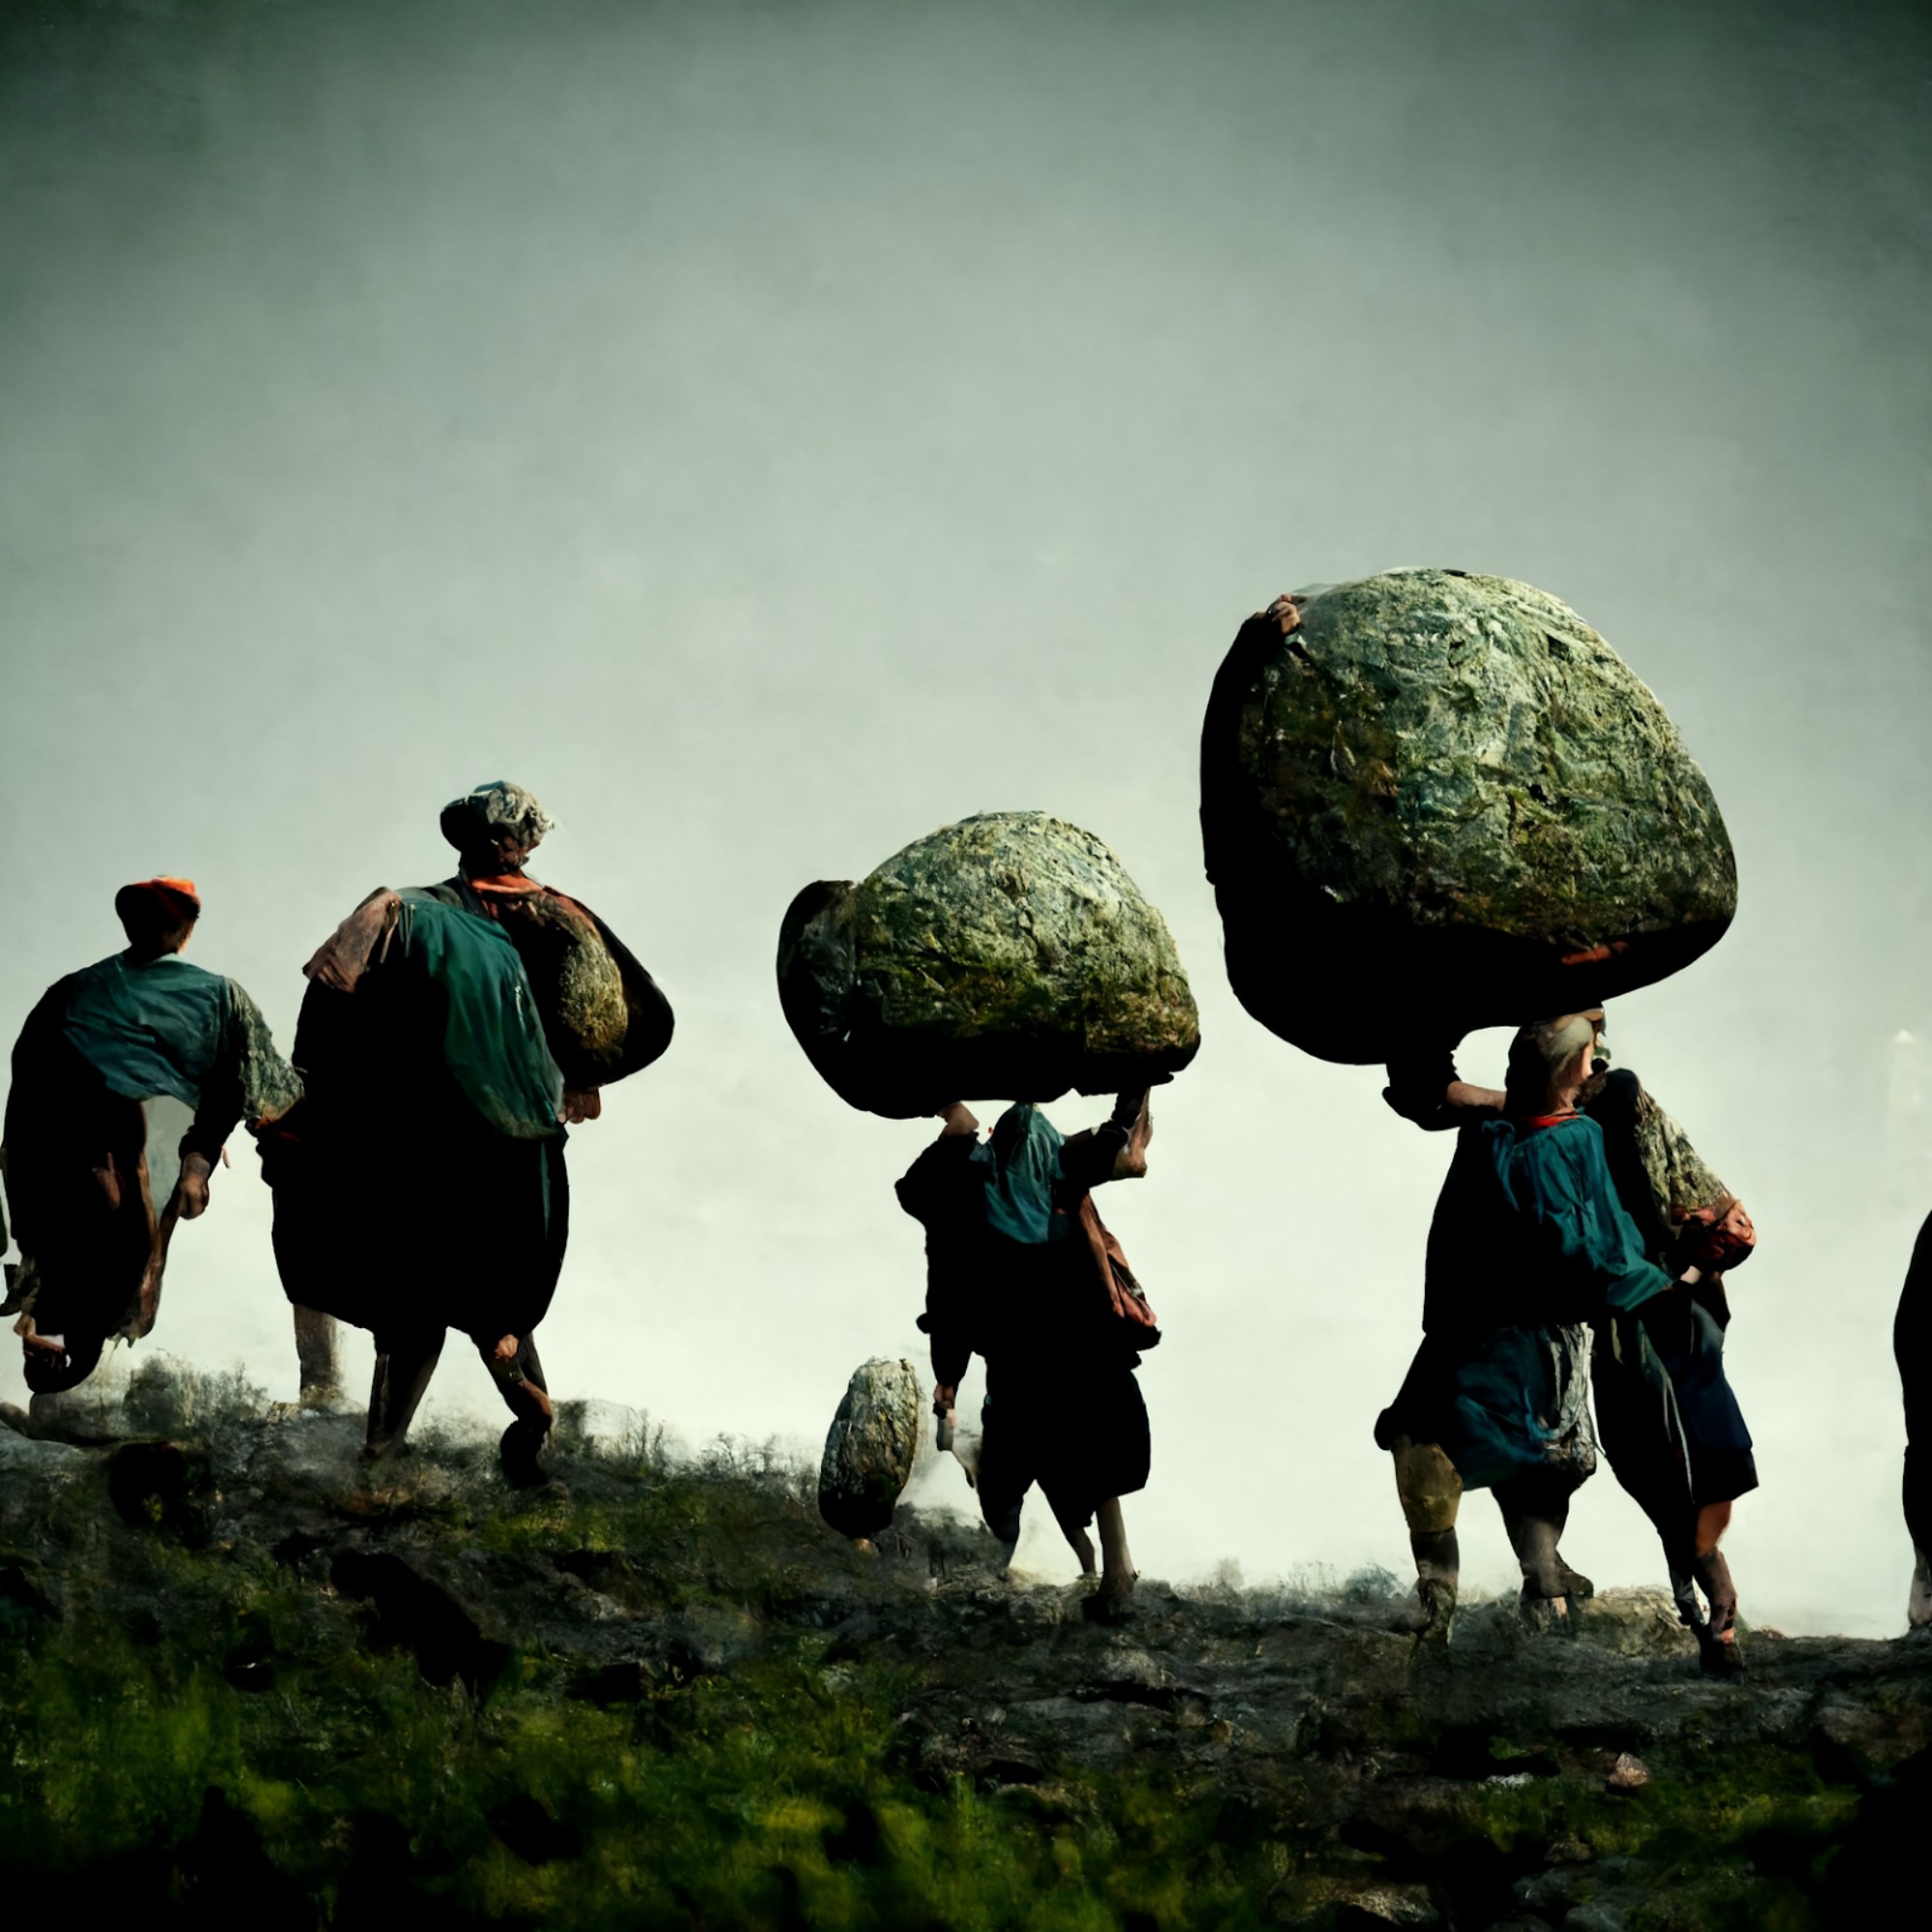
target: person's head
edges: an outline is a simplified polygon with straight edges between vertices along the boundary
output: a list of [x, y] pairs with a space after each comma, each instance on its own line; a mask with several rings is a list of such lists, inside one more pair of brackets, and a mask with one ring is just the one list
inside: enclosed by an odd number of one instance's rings
[[126, 885], [116, 895], [115, 909], [128, 939], [129, 952], [139, 958], [155, 958], [184, 950], [200, 913], [200, 901], [192, 881], [164, 875]]
[[499, 780], [482, 784], [443, 807], [440, 822], [443, 837], [458, 852], [464, 872], [480, 877], [518, 871], [554, 824], [526, 788]]
[[1602, 1042], [1603, 1009], [1593, 1009], [1532, 1023], [1520, 1029], [1511, 1042], [1506, 1079], [1507, 1111], [1516, 1116], [1559, 1112], [1573, 1106], [1599, 1071], [1599, 1062], [1607, 1063], [1607, 1050]]

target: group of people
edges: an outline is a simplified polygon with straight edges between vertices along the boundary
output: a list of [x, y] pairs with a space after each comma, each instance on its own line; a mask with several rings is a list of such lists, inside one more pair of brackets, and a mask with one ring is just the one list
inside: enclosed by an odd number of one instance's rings
[[456, 874], [429, 887], [372, 892], [309, 959], [291, 1066], [242, 987], [184, 958], [201, 909], [191, 881], [156, 876], [116, 895], [127, 950], [56, 982], [32, 1011], [14, 1051], [0, 1161], [22, 1262], [8, 1268], [4, 1312], [14, 1316], [29, 1390], [53, 1394], [84, 1381], [109, 1341], [153, 1328], [174, 1226], [206, 1210], [212, 1171], [238, 1123], [254, 1135], [274, 1202], [273, 1252], [294, 1317], [303, 1403], [327, 1406], [340, 1396], [335, 1321], [370, 1328], [377, 1348], [364, 1454], [378, 1460], [401, 1443], [452, 1327], [473, 1342], [510, 1411], [500, 1458], [512, 1484], [537, 1482], [553, 1415], [535, 1338], [556, 1284], [568, 1236], [567, 1129], [601, 1115], [602, 1089], [655, 1062], [671, 1041], [672, 1011], [657, 984], [596, 913], [524, 869], [552, 822], [525, 788], [497, 781], [446, 806], [440, 829], [459, 856]]
[[[673, 1015], [653, 979], [593, 911], [525, 870], [552, 822], [524, 788], [498, 781], [452, 801], [440, 817], [459, 868], [437, 885], [371, 893], [311, 956], [291, 1065], [243, 987], [183, 958], [201, 909], [192, 882], [163, 875], [126, 886], [115, 899], [127, 949], [56, 982], [31, 1011], [14, 1049], [0, 1164], [22, 1261], [5, 1274], [29, 1390], [55, 1393], [84, 1381], [109, 1341], [153, 1328], [174, 1227], [206, 1211], [211, 1175], [238, 1123], [255, 1137], [274, 1202], [273, 1254], [293, 1313], [304, 1403], [338, 1401], [337, 1320], [373, 1330], [377, 1354], [364, 1454], [378, 1460], [400, 1445], [452, 1327], [473, 1343], [511, 1413], [499, 1453], [512, 1484], [539, 1481], [552, 1410], [535, 1337], [557, 1282], [569, 1230], [568, 1128], [600, 1117], [604, 1088], [654, 1063], [669, 1046]], [[1384, 1098], [1417, 1126], [1458, 1133], [1427, 1244], [1421, 1345], [1375, 1436], [1391, 1457], [1418, 1578], [1401, 1626], [1427, 1639], [1449, 1636], [1459, 1591], [1458, 1510], [1464, 1490], [1492, 1489], [1521, 1572], [1520, 1614], [1532, 1628], [1563, 1628], [1591, 1586], [1560, 1551], [1572, 1495], [1603, 1454], [1657, 1531], [1677, 1606], [1711, 1671], [1737, 1671], [1737, 1595], [1720, 1544], [1735, 1500], [1756, 1486], [1751, 1439], [1724, 1371], [1725, 1276], [1753, 1251], [1750, 1218], [1633, 1073], [1609, 1070], [1601, 1009], [1527, 1024], [1514, 1038], [1502, 1090], [1463, 1082], [1448, 1049], [1391, 1065]], [[1097, 1186], [1146, 1175], [1152, 1110], [1147, 1091], [1122, 1094], [1098, 1127], [1065, 1138], [1032, 1101], [1009, 1106], [986, 1136], [961, 1101], [897, 1184], [899, 1204], [924, 1227], [934, 1408], [949, 1420], [973, 1355], [986, 1365], [977, 1489], [984, 1520], [1009, 1559], [1035, 1484], [1089, 1574], [1100, 1563], [1088, 1613], [1108, 1622], [1129, 1614], [1135, 1579], [1121, 1505], [1149, 1479], [1151, 1435], [1135, 1371], [1161, 1334], [1145, 1293], [1093, 1203]], [[1914, 1259], [1897, 1328], [1911, 1433], [1925, 1446], [1932, 1390], [1913, 1390], [1932, 1324], [1932, 1220]], [[1911, 1621], [1932, 1627], [1932, 1481], [1908, 1449], [1905, 1512], [1918, 1556]]]
[[[1460, 1130], [1427, 1246], [1422, 1344], [1375, 1437], [1391, 1454], [1418, 1578], [1400, 1626], [1427, 1638], [1448, 1638], [1460, 1585], [1457, 1516], [1464, 1489], [1492, 1488], [1522, 1574], [1520, 1611], [1531, 1628], [1562, 1628], [1591, 1586], [1559, 1550], [1573, 1492], [1595, 1468], [1598, 1443], [1658, 1532], [1679, 1612], [1713, 1672], [1737, 1671], [1736, 1591], [1719, 1545], [1734, 1500], [1757, 1485], [1749, 1435], [1723, 1369], [1724, 1272], [1747, 1259], [1756, 1239], [1748, 1216], [1632, 1073], [1609, 1071], [1601, 1009], [1525, 1026], [1514, 1039], [1504, 1090], [1463, 1083], [1448, 1051], [1389, 1068], [1388, 1103], [1420, 1126]], [[1087, 1526], [1097, 1520], [1103, 1567], [1088, 1613], [1108, 1621], [1127, 1613], [1134, 1580], [1120, 1502], [1148, 1480], [1151, 1432], [1135, 1375], [1142, 1351], [1160, 1339], [1145, 1296], [1092, 1204], [1094, 1186], [1147, 1173], [1149, 1094], [1122, 1094], [1101, 1127], [1065, 1140], [1033, 1103], [1008, 1108], [984, 1141], [962, 1103], [942, 1110], [942, 1130], [897, 1184], [900, 1205], [925, 1227], [934, 1408], [950, 1415], [971, 1353], [986, 1363], [978, 1491], [985, 1521], [1010, 1556], [1025, 1492], [1036, 1481], [1087, 1572], [1094, 1566]]]

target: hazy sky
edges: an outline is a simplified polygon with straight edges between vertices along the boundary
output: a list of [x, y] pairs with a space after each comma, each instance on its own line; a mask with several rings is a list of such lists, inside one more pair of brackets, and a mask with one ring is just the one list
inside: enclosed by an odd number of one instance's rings
[[[194, 875], [206, 900], [193, 956], [243, 980], [290, 1041], [306, 955], [362, 893], [443, 875], [439, 806], [485, 778], [528, 783], [560, 822], [532, 869], [593, 905], [660, 977], [679, 1014], [674, 1050], [571, 1140], [576, 1235], [543, 1344], [554, 1389], [637, 1403], [697, 1442], [720, 1431], [816, 1447], [851, 1367], [869, 1353], [921, 1352], [922, 1238], [891, 1193], [927, 1130], [850, 1113], [814, 1077], [780, 1017], [771, 969], [780, 914], [802, 883], [862, 873], [910, 838], [979, 809], [1047, 809], [1098, 833], [1170, 920], [1201, 1003], [1202, 1057], [1161, 1098], [1151, 1178], [1104, 1203], [1168, 1330], [1143, 1372], [1156, 1456], [1128, 1521], [1146, 1574], [1408, 1564], [1391, 1476], [1369, 1434], [1415, 1342], [1423, 1236], [1450, 1147], [1388, 1114], [1374, 1070], [1323, 1066], [1265, 1035], [1228, 994], [1195, 821], [1197, 725], [1215, 666], [1242, 616], [1289, 585], [1430, 562], [1525, 578], [1577, 608], [1653, 686], [1711, 778], [1739, 849], [1743, 907], [1726, 943], [1678, 980], [1613, 1007], [1610, 1037], [1753, 1210], [1763, 1245], [1735, 1287], [1729, 1359], [1763, 1473], [1729, 1542], [1747, 1617], [1878, 1634], [1901, 1627], [1908, 1577], [1889, 1318], [1932, 1175], [1892, 1096], [1895, 1033], [1927, 1026], [1931, 683], [1918, 558], [1927, 514], [1927, 15], [1903, 7], [1543, 0], [1287, 0], [1273, 5], [890, 0], [13, 4], [0, 36], [0, 782], [14, 851], [0, 1033], [60, 974], [115, 950], [114, 887], [156, 869]], [[211, 1214], [177, 1240], [156, 1346], [296, 1386], [253, 1147], [239, 1133]], [[1662, 1579], [1651, 1532], [1605, 1471], [1581, 1493], [1565, 1551], [1601, 1581]], [[1493, 1504], [1464, 1508], [1471, 1580], [1513, 1582]], [[484, 1372], [452, 1350], [429, 1409], [489, 1410]], [[1464, 1070], [1494, 1077], [1501, 1037], [1483, 1037]], [[970, 1500], [944, 1466], [921, 1492]]]

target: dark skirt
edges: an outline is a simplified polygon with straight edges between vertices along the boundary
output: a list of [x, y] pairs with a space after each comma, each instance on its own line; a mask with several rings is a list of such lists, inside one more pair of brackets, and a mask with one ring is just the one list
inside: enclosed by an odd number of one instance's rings
[[1725, 1373], [1723, 1357], [1723, 1330], [1708, 1306], [1687, 1295], [1649, 1326], [1661, 1362], [1673, 1386], [1688, 1449], [1692, 1502], [1699, 1507], [1731, 1501], [1758, 1487], [1750, 1435]]
[[391, 1146], [371, 1161], [362, 1143], [349, 1146], [326, 1135], [283, 1146], [264, 1167], [274, 1196], [273, 1248], [287, 1298], [383, 1334], [450, 1326], [488, 1346], [508, 1333], [526, 1337], [545, 1316], [556, 1286], [568, 1239], [568, 1184], [563, 1137], [520, 1141], [464, 1122], [443, 1137], [418, 1139], [408, 1151]]
[[1604, 1449], [1621, 1484], [1662, 1529], [1681, 1511], [1734, 1500], [1758, 1486], [1750, 1436], [1723, 1369], [1723, 1326], [1712, 1309], [1687, 1293], [1673, 1292], [1644, 1304], [1637, 1314], [1619, 1317], [1598, 1334], [1594, 1367], [1597, 1409]]
[[1147, 1485], [1151, 1464], [1151, 1433], [1146, 1407], [1134, 1371], [1123, 1364], [1073, 1367], [1059, 1380], [1004, 1375], [990, 1362], [979, 1473], [980, 1501], [986, 1520], [1003, 1542], [1016, 1541], [1021, 1503], [1037, 1482], [1064, 1528], [1078, 1528], [1090, 1523], [1099, 1503], [1141, 1491]]

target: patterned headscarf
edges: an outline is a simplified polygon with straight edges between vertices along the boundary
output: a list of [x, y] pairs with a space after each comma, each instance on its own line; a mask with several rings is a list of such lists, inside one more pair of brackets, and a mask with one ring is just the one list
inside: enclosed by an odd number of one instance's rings
[[988, 1142], [976, 1149], [973, 1158], [993, 1168], [984, 1192], [986, 1221], [991, 1229], [1024, 1244], [1039, 1244], [1051, 1238], [1054, 1187], [1061, 1175], [1062, 1134], [1032, 1102], [1019, 1102], [1005, 1111], [995, 1124]]
[[535, 847], [555, 826], [527, 788], [502, 780], [477, 785], [469, 793], [443, 807], [439, 823], [445, 839], [462, 854], [488, 843], [499, 833], [508, 833], [526, 846]]
[[1600, 1038], [1605, 1023], [1604, 1009], [1596, 1008], [1537, 1022], [1520, 1029], [1511, 1042], [1506, 1079], [1509, 1109], [1514, 1114], [1540, 1113], [1551, 1080], [1595, 1037], [1600, 1039], [1600, 1057], [1607, 1061], [1608, 1051]]

